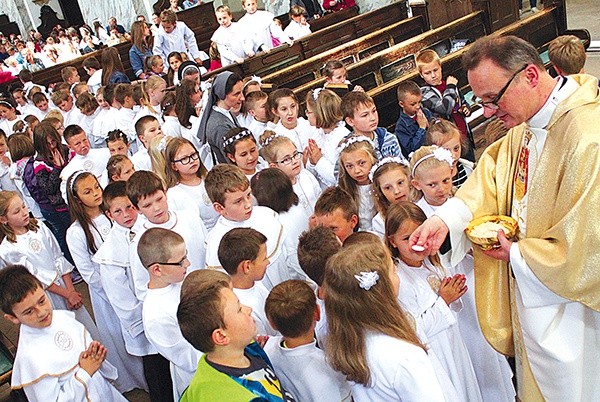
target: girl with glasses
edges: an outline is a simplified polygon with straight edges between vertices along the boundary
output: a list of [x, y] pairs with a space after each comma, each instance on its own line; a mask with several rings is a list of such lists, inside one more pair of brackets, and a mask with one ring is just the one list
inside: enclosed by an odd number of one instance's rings
[[187, 139], [180, 137], [170, 138], [163, 152], [165, 163], [164, 174], [167, 190], [167, 196], [169, 201], [173, 200], [178, 203], [184, 203], [189, 210], [191, 204], [197, 208], [200, 217], [209, 231], [212, 228], [218, 219], [219, 215], [215, 210], [206, 192], [204, 181], [207, 171], [199, 157], [199, 153], [195, 146]]
[[260, 153], [269, 165], [269, 167], [280, 169], [291, 181], [294, 192], [299, 197], [299, 203], [309, 214], [309, 216], [313, 214], [315, 204], [322, 191], [319, 183], [312, 173], [303, 168], [303, 153], [298, 151], [292, 140], [287, 137], [278, 135], [274, 132], [266, 129], [260, 138], [260, 143], [262, 147]]

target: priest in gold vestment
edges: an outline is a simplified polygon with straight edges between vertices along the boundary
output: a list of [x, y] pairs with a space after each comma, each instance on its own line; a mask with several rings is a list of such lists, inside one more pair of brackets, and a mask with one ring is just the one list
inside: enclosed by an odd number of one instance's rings
[[463, 57], [463, 64], [468, 73], [469, 82], [487, 117], [496, 116], [509, 130], [506, 136], [489, 146], [482, 156], [475, 171], [454, 197], [436, 211], [411, 237], [411, 243], [425, 246], [431, 252], [437, 251], [446, 237], [450, 236], [452, 251], [445, 256], [453, 263], [460, 261], [472, 246], [463, 232], [470, 220], [481, 216], [499, 214], [513, 216], [519, 223], [519, 237], [512, 242], [499, 232], [500, 248], [485, 252], [474, 246], [475, 268], [475, 291], [479, 321], [486, 338], [495, 349], [507, 355], [515, 355], [517, 366], [517, 393], [521, 401], [600, 401], [600, 98], [597, 79], [587, 75], [552, 78], [547, 72], [535, 48], [518, 37], [485, 37], [473, 44]]

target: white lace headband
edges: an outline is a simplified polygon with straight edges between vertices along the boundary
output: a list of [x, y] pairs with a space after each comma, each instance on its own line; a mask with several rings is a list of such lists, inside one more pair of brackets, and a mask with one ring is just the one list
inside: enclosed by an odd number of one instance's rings
[[82, 170], [78, 170], [71, 175], [70, 187], [71, 191], [76, 196], [74, 188], [74, 183], [79, 176], [85, 173], [89, 173], [86, 171]]
[[394, 163], [409, 167], [409, 163], [405, 158], [397, 157], [385, 157], [372, 167], [369, 173], [369, 178], [371, 182], [373, 181], [373, 177], [376, 171], [381, 167], [386, 164], [390, 163]]
[[224, 147], [226, 147], [237, 141], [249, 136], [253, 136], [251, 132], [249, 130], [245, 129], [244, 130], [237, 134], [229, 138], [224, 137], [223, 146]]
[[337, 149], [337, 153], [339, 154], [343, 151], [349, 146], [355, 143], [361, 142], [365, 142], [369, 143], [372, 147], [374, 147], [373, 143], [368, 137], [360, 135], [361, 136], [352, 136], [343, 141], [338, 147]]
[[428, 154], [420, 158], [414, 165], [410, 174], [414, 177], [416, 169], [422, 162], [428, 159], [433, 157], [438, 160], [448, 163], [451, 168], [453, 166], [454, 160], [450, 151], [444, 148], [433, 146], [435, 148], [431, 154]]

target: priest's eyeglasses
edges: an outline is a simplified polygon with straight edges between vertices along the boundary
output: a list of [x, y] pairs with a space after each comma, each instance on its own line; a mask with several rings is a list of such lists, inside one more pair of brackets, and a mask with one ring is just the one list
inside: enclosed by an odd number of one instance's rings
[[499, 108], [498, 102], [499, 102], [514, 80], [517, 76], [519, 74], [527, 68], [529, 64], [526, 64], [514, 73], [507, 83], [505, 85], [491, 101], [483, 101], [481, 98], [475, 97], [471, 99], [475, 102], [471, 107], [479, 105], [479, 106], [493, 110], [498, 110]]
[[173, 160], [173, 163], [180, 163], [183, 165], [187, 165], [191, 163], [193, 161], [195, 161], [199, 159], [199, 152], [196, 152], [190, 155], [186, 156], [185, 156], [177, 160]]
[[292, 154], [292, 155], [285, 158], [280, 161], [277, 161], [277, 163], [283, 165], [287, 165], [291, 164], [293, 160], [295, 160], [300, 159], [303, 155], [303, 153], [298, 151], [297, 151]]

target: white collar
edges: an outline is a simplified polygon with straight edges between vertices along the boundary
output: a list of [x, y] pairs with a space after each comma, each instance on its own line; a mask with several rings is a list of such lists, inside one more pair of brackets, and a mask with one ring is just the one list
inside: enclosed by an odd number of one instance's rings
[[558, 77], [556, 80], [556, 84], [552, 92], [540, 110], [527, 122], [530, 128], [545, 129], [552, 117], [558, 105], [574, 93], [578, 87], [577, 83], [572, 78], [564, 77]]

